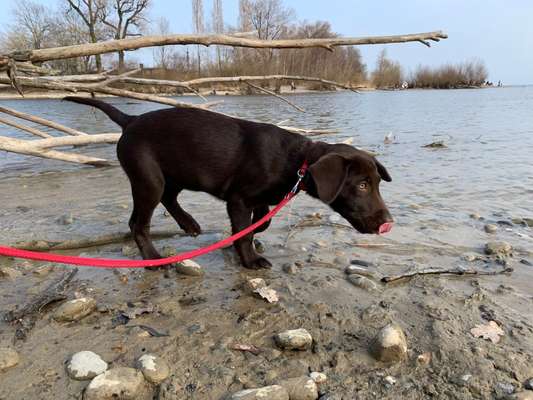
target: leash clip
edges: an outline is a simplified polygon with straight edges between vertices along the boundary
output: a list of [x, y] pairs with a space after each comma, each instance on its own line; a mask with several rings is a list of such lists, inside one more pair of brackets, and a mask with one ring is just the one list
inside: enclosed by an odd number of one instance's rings
[[297, 172], [298, 179], [296, 183], [292, 189], [290, 193], [292, 194], [296, 194], [299, 189], [304, 189], [301, 185], [301, 183], [303, 179], [304, 178], [308, 168], [307, 161], [304, 161], [304, 163], [302, 166]]

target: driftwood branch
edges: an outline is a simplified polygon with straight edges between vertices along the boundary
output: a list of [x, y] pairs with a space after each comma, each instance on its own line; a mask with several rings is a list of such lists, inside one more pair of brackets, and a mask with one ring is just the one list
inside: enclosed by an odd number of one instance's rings
[[52, 136], [40, 130], [24, 125], [18, 123], [7, 119], [1, 118], [0, 119], [0, 123], [13, 127], [20, 130], [25, 131], [37, 136], [44, 138], [51, 138]]
[[437, 42], [441, 39], [446, 39], [447, 35], [440, 31], [424, 33], [400, 35], [351, 38], [301, 39], [279, 40], [263, 40], [238, 37], [227, 35], [180, 35], [148, 36], [115, 40], [71, 46], [13, 52], [6, 56], [0, 64], [8, 64], [5, 58], [20, 61], [40, 62], [101, 54], [130, 50], [134, 50], [145, 47], [152, 47], [172, 45], [201, 45], [205, 46], [216, 45], [251, 48], [295, 49], [300, 48], [323, 48], [331, 51], [338, 46], [402, 43], [408, 42], [433, 41]]
[[[87, 156], [79, 154], [66, 153], [39, 147], [34, 145], [32, 141], [23, 140], [2, 136], [0, 136], [0, 150], [21, 154], [53, 159], [67, 162], [97, 166], [108, 166], [112, 164], [104, 159]], [[45, 140], [55, 140], [51, 138], [49, 139], [42, 139]]]
[[506, 268], [501, 271], [480, 271], [473, 269], [462, 269], [464, 268], [446, 269], [431, 268], [423, 270], [415, 271], [399, 275], [391, 276], [385, 276], [380, 280], [385, 283], [389, 283], [405, 279], [411, 278], [415, 276], [422, 275], [452, 274], [453, 275], [488, 275], [490, 276], [504, 274], [508, 274], [513, 272], [513, 268]]
[[4, 106], [0, 106], [0, 112], [22, 119], [42, 125], [46, 126], [53, 129], [75, 136], [80, 136], [87, 135], [86, 133], [73, 129], [52, 121], [39, 117], [24, 113]]
[[299, 111], [301, 112], [305, 112], [306, 111], [302, 108], [293, 103], [284, 97], [279, 95], [276, 93], [267, 89], [263, 88], [248, 81], [244, 81], [246, 84], [262, 92], [280, 99]]

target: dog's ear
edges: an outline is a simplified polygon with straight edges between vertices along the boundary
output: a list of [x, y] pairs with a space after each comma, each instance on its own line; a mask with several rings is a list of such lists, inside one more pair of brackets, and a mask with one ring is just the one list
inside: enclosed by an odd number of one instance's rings
[[338, 154], [331, 153], [322, 157], [316, 162], [309, 167], [309, 171], [315, 183], [319, 197], [324, 203], [329, 204], [334, 201], [342, 189], [348, 175], [349, 163], [345, 158]]
[[376, 159], [374, 159], [379, 174], [382, 179], [387, 182], [391, 182], [393, 180], [392, 179], [386, 168]]

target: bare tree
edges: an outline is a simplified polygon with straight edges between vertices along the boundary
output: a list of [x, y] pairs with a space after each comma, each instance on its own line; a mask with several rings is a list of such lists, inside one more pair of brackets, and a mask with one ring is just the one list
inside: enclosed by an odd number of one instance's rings
[[52, 11], [48, 8], [36, 2], [29, 0], [22, 0], [17, 2], [12, 12], [14, 19], [14, 23], [7, 31], [2, 45], [7, 49], [38, 49], [42, 48], [48, 38], [53, 25], [53, 20]]
[[[106, 8], [106, 0], [66, 0], [69, 7], [69, 11], [73, 11], [77, 13], [87, 27], [89, 38], [91, 43], [97, 43], [101, 38], [98, 31], [103, 16]], [[96, 64], [96, 68], [98, 72], [102, 71], [102, 63], [100, 55], [95, 55]]]
[[[168, 69], [175, 58], [175, 51], [169, 46], [161, 46], [153, 49], [153, 58], [155, 66], [159, 68]], [[170, 27], [168, 19], [162, 17], [158, 19], [156, 25], [156, 29], [155, 33], [159, 35], [166, 35], [170, 34]]]
[[387, 56], [386, 49], [383, 49], [380, 53], [378, 57], [376, 68], [372, 75], [372, 79], [374, 84], [377, 88], [394, 88], [399, 87], [402, 83], [403, 74], [402, 73], [402, 69], [399, 63], [389, 59]]
[[[223, 33], [224, 29], [224, 25], [222, 4], [222, 0], [213, 0], [212, 17], [212, 21], [213, 31], [218, 34]], [[217, 46], [216, 49], [217, 60], [219, 72], [220, 74], [222, 71], [222, 50], [220, 46]]]
[[[102, 22], [112, 30], [112, 35], [114, 39], [123, 39], [129, 36], [140, 36], [140, 33], [146, 21], [146, 13], [151, 0], [108, 0], [109, 2], [102, 16]], [[125, 52], [122, 50], [118, 52], [118, 70], [123, 72], [125, 65]]]
[[[202, 34], [204, 31], [204, 19], [203, 0], [192, 0], [192, 7], [193, 27], [195, 34]], [[198, 75], [202, 74], [201, 73], [201, 47], [197, 45], [197, 63]]]
[[245, 14], [249, 19], [249, 23], [257, 32], [259, 39], [268, 40], [274, 40], [280, 38], [290, 23], [295, 17], [295, 14], [293, 10], [284, 6], [281, 0], [247, 0], [244, 5], [249, 10], [245, 10]]

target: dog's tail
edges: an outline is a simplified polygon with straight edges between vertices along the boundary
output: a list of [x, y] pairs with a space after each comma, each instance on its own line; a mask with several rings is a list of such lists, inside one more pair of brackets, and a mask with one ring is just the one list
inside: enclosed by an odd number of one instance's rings
[[97, 108], [104, 112], [108, 117], [124, 129], [135, 117], [124, 113], [111, 105], [102, 101], [90, 98], [82, 97], [71, 96], [63, 97], [63, 100], [69, 101], [81, 104], [89, 105]]

